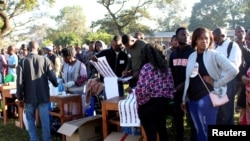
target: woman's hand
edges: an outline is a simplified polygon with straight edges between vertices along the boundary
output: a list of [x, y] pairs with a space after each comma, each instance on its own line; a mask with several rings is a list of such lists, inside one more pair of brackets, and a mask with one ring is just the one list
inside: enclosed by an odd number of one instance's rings
[[131, 94], [133, 92], [131, 87], [127, 87], [125, 90], [125, 92], [128, 92], [126, 93]]
[[249, 84], [250, 82], [250, 78], [246, 77], [248, 76], [243, 75], [241, 79], [242, 81], [242, 83], [247, 84]]
[[180, 105], [181, 107], [181, 108], [185, 113], [186, 111], [186, 103], [184, 102]]
[[206, 82], [213, 86], [214, 84], [214, 80], [209, 76], [204, 76], [203, 78], [205, 81]]

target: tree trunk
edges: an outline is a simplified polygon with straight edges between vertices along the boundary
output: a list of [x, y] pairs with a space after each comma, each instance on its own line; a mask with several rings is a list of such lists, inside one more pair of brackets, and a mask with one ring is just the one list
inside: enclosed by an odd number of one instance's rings
[[2, 37], [8, 30], [9, 32], [10, 27], [10, 23], [9, 19], [7, 15], [4, 11], [0, 10], [0, 16], [3, 20], [4, 24], [2, 28], [1, 29], [0, 35], [1, 34], [0, 36]]

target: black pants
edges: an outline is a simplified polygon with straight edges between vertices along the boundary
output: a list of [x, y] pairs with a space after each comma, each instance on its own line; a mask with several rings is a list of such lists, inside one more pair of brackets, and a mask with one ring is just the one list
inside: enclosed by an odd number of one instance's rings
[[141, 121], [142, 126], [143, 126], [147, 137], [147, 141], [156, 141], [157, 135], [158, 132], [160, 140], [161, 141], [168, 141], [167, 129], [166, 126], [166, 118], [168, 107], [169, 100], [166, 98], [151, 98], [150, 101], [145, 104], [138, 107], [138, 115]]
[[[184, 118], [185, 114], [183, 110], [181, 108], [182, 99], [183, 91], [179, 91], [174, 93], [174, 102], [173, 117], [175, 129], [176, 137], [176, 141], [184, 141]], [[192, 141], [196, 141], [196, 132], [191, 116], [189, 112], [188, 105], [186, 103], [187, 111], [186, 115], [188, 124], [190, 127], [191, 131], [189, 140]]]

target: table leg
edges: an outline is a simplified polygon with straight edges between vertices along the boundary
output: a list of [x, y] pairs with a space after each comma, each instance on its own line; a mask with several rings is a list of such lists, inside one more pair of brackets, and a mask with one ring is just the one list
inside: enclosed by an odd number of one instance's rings
[[3, 96], [2, 99], [3, 97], [3, 117], [4, 125], [8, 124], [7, 123], [7, 118], [9, 117], [7, 115], [8, 111], [7, 113], [8, 108], [7, 103], [7, 98]]
[[105, 139], [108, 135], [107, 119], [107, 113], [106, 106], [103, 102], [102, 104], [102, 118], [103, 132], [103, 139]]

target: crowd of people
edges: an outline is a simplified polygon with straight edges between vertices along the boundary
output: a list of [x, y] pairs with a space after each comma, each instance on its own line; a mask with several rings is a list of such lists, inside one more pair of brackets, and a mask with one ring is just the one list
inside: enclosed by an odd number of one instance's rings
[[[190, 127], [190, 141], [208, 141], [208, 125], [234, 125], [235, 106], [241, 116], [240, 120], [240, 124], [244, 125], [249, 124], [246, 107], [246, 92], [250, 90], [249, 85], [250, 79], [249, 72], [250, 61], [248, 58], [250, 51], [250, 39], [248, 42], [247, 31], [241, 26], [237, 26], [235, 30], [236, 40], [228, 39], [226, 29], [222, 28], [217, 28], [213, 30], [202, 27], [196, 28], [191, 35], [188, 29], [184, 27], [178, 28], [165, 49], [159, 44], [146, 42], [144, 34], [140, 32], [134, 34], [114, 35], [108, 46], [102, 40], [92, 41], [89, 43], [87, 48], [82, 48], [79, 44], [74, 47], [48, 46], [41, 50], [37, 42], [31, 41], [27, 46], [23, 44], [17, 54], [14, 46], [9, 46], [7, 54], [2, 48], [0, 58], [0, 71], [3, 81], [6, 76], [10, 74], [14, 76], [17, 87], [17, 98], [20, 104], [24, 104], [27, 112], [30, 140], [38, 140], [37, 132], [35, 126], [35, 109], [38, 108], [42, 126], [42, 132], [43, 140], [49, 141], [52, 140], [49, 127], [49, 82], [56, 87], [59, 83], [63, 83], [65, 91], [70, 94], [82, 94], [84, 90], [84, 86], [89, 79], [99, 78], [100, 82], [104, 83], [103, 78], [96, 68], [92, 65], [91, 61], [98, 61], [98, 57], [105, 56], [109, 65], [117, 77], [133, 76], [128, 82], [129, 86], [125, 91], [131, 93], [134, 88], [138, 106], [138, 114], [145, 131], [148, 141], [155, 141], [158, 133], [160, 141], [167, 141], [169, 137], [166, 126], [166, 118], [168, 111], [172, 111], [175, 134], [175, 141], [184, 141], [184, 119], [186, 117]], [[219, 95], [223, 95], [227, 94], [229, 98], [229, 102], [219, 107], [213, 107], [212, 103], [209, 97], [209, 90]], [[117, 81], [118, 84], [119, 96], [124, 96], [124, 91], [123, 82]], [[174, 102], [173, 107], [169, 106], [170, 101]], [[237, 96], [237, 105], [234, 104], [236, 94]]]

